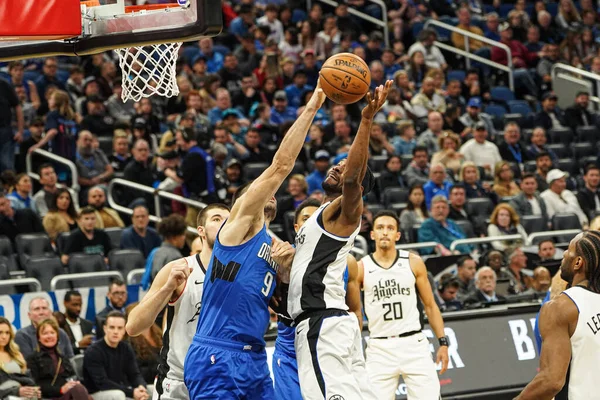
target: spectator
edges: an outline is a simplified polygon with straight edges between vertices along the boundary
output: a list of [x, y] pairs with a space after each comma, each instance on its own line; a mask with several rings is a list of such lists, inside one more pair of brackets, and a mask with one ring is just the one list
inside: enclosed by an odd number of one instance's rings
[[433, 164], [441, 164], [446, 170], [450, 170], [454, 175], [458, 175], [461, 165], [463, 161], [464, 155], [458, 151], [461, 143], [459, 136], [449, 131], [444, 131], [438, 138], [438, 146], [440, 150], [433, 155], [431, 162]]
[[586, 215], [590, 222], [596, 215], [600, 214], [600, 197], [599, 193], [600, 177], [600, 169], [596, 164], [591, 164], [586, 166], [583, 178], [585, 185], [584, 187], [579, 189], [577, 194], [577, 198], [580, 208]]
[[70, 339], [71, 344], [75, 354], [80, 354], [84, 350], [91, 345], [95, 335], [94, 323], [85, 319], [80, 317], [82, 306], [82, 297], [79, 291], [74, 290], [70, 290], [65, 293], [64, 300], [65, 313], [63, 314], [59, 312], [62, 316], [64, 321], [60, 327], [65, 331]]
[[494, 169], [495, 173], [493, 188], [493, 190], [499, 198], [515, 196], [521, 192], [520, 188], [515, 182], [514, 177], [513, 170], [508, 162], [504, 161], [501, 161], [496, 164]]
[[571, 213], [576, 214], [583, 228], [587, 228], [588, 224], [588, 218], [580, 206], [575, 195], [570, 190], [566, 189], [566, 179], [569, 175], [569, 174], [558, 169], [554, 169], [548, 172], [546, 180], [549, 186], [549, 188], [540, 194], [547, 206], [548, 216], [551, 220], [555, 214], [562, 213]]
[[529, 153], [529, 157], [532, 159], [536, 158], [538, 154], [543, 153], [547, 153], [551, 158], [553, 163], [558, 163], [558, 157], [554, 151], [549, 148], [546, 144], [547, 142], [547, 138], [545, 129], [541, 127], [536, 127], [533, 131], [531, 138], [531, 145], [527, 149]]
[[530, 25], [527, 30], [527, 41], [525, 45], [529, 52], [534, 53], [540, 53], [546, 55], [546, 51], [543, 50], [546, 43], [540, 42], [540, 32], [538, 27], [534, 25]]
[[164, 239], [161, 245], [154, 252], [152, 256], [152, 272], [151, 276], [153, 280], [162, 267], [170, 262], [182, 257], [181, 249], [184, 247], [186, 238], [187, 226], [183, 217], [176, 214], [171, 214], [160, 221], [157, 227], [158, 232]]
[[[430, 218], [424, 221], [418, 231], [418, 242], [434, 242], [438, 243], [435, 249], [444, 256], [454, 254], [469, 254], [473, 249], [473, 245], [458, 245], [454, 251], [449, 250], [453, 241], [466, 238], [466, 236], [463, 231], [453, 220], [447, 219], [449, 211], [448, 201], [446, 197], [439, 195], [434, 197], [431, 201]], [[429, 248], [425, 248], [420, 251], [425, 254], [430, 254], [434, 251]]]
[[94, 186], [108, 182], [111, 178], [114, 172], [112, 167], [105, 154], [99, 149], [93, 149], [93, 135], [88, 131], [81, 131], [77, 143], [76, 164], [79, 176], [78, 181], [81, 187], [80, 195], [84, 198], [90, 188]]
[[425, 196], [422, 184], [416, 184], [410, 187], [408, 198], [407, 206], [405, 210], [403, 210], [400, 216], [400, 226], [403, 233], [410, 241], [414, 241], [417, 239], [412, 233], [412, 229], [419, 225], [421, 225], [429, 216], [425, 202]]
[[519, 217], [515, 210], [507, 203], [499, 203], [490, 216], [490, 224], [488, 225], [487, 234], [488, 237], [494, 237], [518, 234], [522, 236], [522, 240], [508, 240], [504, 241], [498, 240], [491, 242], [493, 248], [500, 251], [506, 251], [522, 245], [527, 241], [527, 233], [520, 223]]
[[[35, 117], [29, 126], [30, 137], [21, 142], [19, 146], [19, 155], [17, 156], [16, 167], [15, 165], [17, 171], [26, 171], [26, 159], [30, 148], [40, 142], [44, 133], [44, 128], [45, 124], [43, 119], [39, 117]], [[32, 154], [32, 170], [38, 170], [40, 165], [44, 162], [42, 158], [36, 154]], [[40, 148], [43, 150], [48, 150], [48, 145]]]
[[487, 173], [492, 174], [494, 173], [494, 166], [502, 160], [497, 145], [487, 140], [488, 132], [485, 124], [483, 121], [479, 121], [474, 125], [473, 138], [464, 143], [460, 148], [460, 152], [464, 157], [464, 161], [469, 161], [474, 163], [478, 167], [482, 167]]
[[108, 260], [107, 256], [111, 249], [111, 244], [109, 236], [102, 230], [94, 228], [96, 224], [96, 210], [90, 206], [86, 206], [80, 211], [78, 220], [79, 228], [73, 231], [68, 237], [61, 258], [62, 263], [67, 265], [71, 254], [76, 253], [83, 253], [87, 255], [99, 255], [103, 257], [106, 264], [108, 264]]
[[548, 172], [552, 169], [553, 164], [549, 153], [541, 152], [536, 155], [536, 166], [535, 177], [537, 184], [538, 190], [540, 193], [548, 189], [547, 176]]
[[60, 351], [58, 347], [59, 339], [59, 329], [58, 325], [54, 319], [46, 319], [39, 324], [36, 330], [37, 334], [37, 341], [36, 351], [29, 355], [26, 361], [32, 377], [40, 388], [42, 397], [63, 400], [89, 400], [87, 389], [78, 381], [73, 379], [75, 372], [70, 359], [66, 358]]
[[137, 114], [131, 117], [131, 125], [134, 129], [134, 137], [135, 135], [135, 128], [143, 129], [147, 135], [161, 132], [160, 125], [160, 121], [150, 99], [148, 98], [142, 98], [135, 106]]
[[538, 254], [541, 261], [552, 260], [562, 260], [565, 251], [556, 248], [553, 239], [547, 239], [539, 242], [538, 245]]
[[512, 9], [509, 13], [507, 17], [507, 21], [513, 31], [513, 35], [514, 39], [524, 44], [527, 39], [527, 29], [529, 25], [529, 18], [525, 12], [517, 9]]
[[417, 145], [417, 142], [415, 138], [416, 132], [414, 127], [414, 123], [410, 120], [402, 120], [397, 123], [397, 132], [398, 136], [394, 136], [391, 140], [394, 147], [394, 153], [399, 156], [412, 154], [412, 152]]
[[88, 98], [87, 105], [87, 114], [81, 122], [81, 129], [89, 131], [98, 136], [112, 136], [114, 128], [115, 121], [112, 116], [108, 115], [102, 98], [98, 96], [92, 96]]
[[99, 186], [94, 186], [88, 192], [88, 206], [92, 207], [95, 213], [96, 219], [96, 223], [95, 227], [98, 229], [117, 227], [124, 228], [124, 223], [116, 211], [111, 208], [106, 206], [106, 196], [103, 188]]
[[483, 266], [475, 274], [475, 284], [477, 289], [474, 294], [464, 300], [465, 306], [485, 303], [491, 303], [505, 300], [504, 296], [496, 294], [496, 286], [497, 276], [495, 271], [491, 267]]
[[282, 215], [289, 211], [294, 211], [302, 202], [308, 198], [308, 185], [303, 175], [301, 174], [294, 174], [289, 178], [287, 192], [289, 195], [278, 201], [278, 214]]
[[594, 117], [588, 109], [589, 105], [589, 93], [580, 90], [576, 95], [574, 104], [566, 109], [564, 116], [565, 125], [569, 127], [573, 132], [577, 132], [578, 127], [594, 126]]
[[437, 39], [437, 31], [430, 29], [422, 29], [417, 38], [417, 42], [410, 47], [408, 51], [408, 56], [411, 57], [417, 51], [422, 53], [425, 57], [425, 63], [428, 68], [440, 68], [445, 71], [448, 66], [444, 56], [438, 47], [434, 44]]
[[482, 103], [480, 97], [471, 97], [467, 104], [466, 113], [459, 118], [465, 127], [470, 127], [474, 129], [480, 124], [483, 123], [486, 129], [486, 131], [493, 139], [496, 135], [496, 131], [494, 127], [492, 117], [485, 113], [481, 112]]
[[29, 209], [34, 210], [34, 207], [32, 199], [30, 195], [32, 188], [31, 178], [25, 173], [21, 173], [16, 176], [16, 183], [15, 187], [13, 191], [6, 196], [10, 200], [11, 206], [14, 210]]
[[530, 288], [523, 292], [524, 295], [535, 295], [537, 299], [542, 299], [546, 297], [550, 288], [551, 282], [551, 277], [550, 273], [546, 267], [541, 266], [534, 269], [533, 273], [533, 277]]
[[54, 193], [48, 211], [42, 221], [43, 226], [50, 239], [51, 243], [55, 244], [58, 237], [61, 233], [65, 233], [77, 229], [77, 213], [74, 201], [69, 190], [65, 188], [61, 188]]
[[544, 46], [542, 53], [543, 55], [538, 63], [536, 68], [536, 72], [538, 76], [542, 81], [542, 90], [551, 90], [552, 86], [552, 82], [551, 71], [554, 64], [560, 62], [560, 54], [558, 45], [555, 43], [549, 43]]
[[296, 109], [301, 106], [303, 94], [308, 91], [313, 89], [307, 85], [307, 78], [306, 73], [302, 70], [297, 70], [293, 76], [293, 84], [286, 86], [285, 91], [288, 102], [291, 107]]
[[[3, 111], [0, 115], [0, 172], [6, 170], [14, 169], [14, 140], [20, 143], [23, 139], [24, 125], [25, 124], [23, 110], [14, 88], [4, 79], [0, 79], [0, 107]], [[17, 133], [13, 132], [12, 122], [13, 118], [13, 109], [17, 120]]]
[[226, 165], [225, 171], [227, 182], [227, 198], [229, 202], [233, 195], [237, 190], [241, 186], [245, 183], [242, 172], [242, 164], [238, 160], [234, 158], [229, 161]]
[[271, 110], [271, 124], [275, 125], [279, 125], [285, 122], [290, 121], [294, 121], [296, 118], [296, 110], [294, 107], [288, 106], [288, 102], [286, 92], [282, 90], [280, 90], [275, 93], [274, 98], [274, 102], [273, 106]]
[[[156, 378], [156, 372], [159, 365], [159, 354], [163, 344], [162, 335], [162, 331], [157, 324], [152, 324], [151, 327], [143, 331], [140, 335], [134, 336], [130, 336], [128, 340], [134, 351], [138, 367], [143, 378], [147, 385], [153, 384]], [[126, 307], [126, 316], [129, 316], [131, 312], [139, 303], [135, 302]]]
[[248, 155], [244, 160], [247, 163], [271, 163], [273, 159], [274, 152], [269, 149], [265, 144], [261, 143], [261, 138], [260, 134], [258, 130], [254, 128], [250, 128], [246, 134], [245, 139], [245, 147], [247, 151]]
[[465, 187], [459, 183], [453, 185], [450, 190], [449, 199], [449, 211], [448, 218], [454, 221], [466, 221], [470, 223], [473, 228], [473, 233], [477, 236], [482, 236], [485, 231], [485, 228], [482, 221], [469, 215], [465, 207], [466, 203], [466, 192]]
[[500, 35], [498, 31], [499, 25], [499, 15], [495, 12], [491, 12], [486, 15], [486, 22], [485, 37], [491, 40], [500, 41]]
[[554, 92], [545, 92], [542, 97], [542, 110], [535, 115], [534, 120], [534, 126], [540, 126], [547, 130], [558, 128], [564, 128], [566, 124], [564, 118], [562, 111], [557, 106], [557, 102], [558, 98]]
[[113, 153], [107, 157], [115, 173], [123, 173], [126, 166], [132, 158], [129, 150], [129, 146], [128, 135], [124, 130], [118, 129], [114, 131], [113, 144]]
[[[143, 139], [137, 139], [132, 149], [133, 158], [127, 165], [124, 170], [124, 179], [146, 186], [153, 187], [157, 179], [155, 167], [152, 164], [150, 158], [150, 145]], [[146, 204], [154, 208], [153, 198], [152, 194], [139, 192], [134, 189], [128, 198], [129, 203], [140, 197], [146, 201]]]
[[466, 108], [466, 102], [462, 94], [462, 85], [460, 81], [454, 78], [453, 80], [449, 81], [446, 90], [446, 95], [445, 99], [447, 106], [445, 116], [448, 121], [448, 127], [444, 129], [452, 129], [455, 133], [460, 134], [463, 138], [470, 133], [470, 126], [465, 131], [465, 125], [460, 121], [460, 117]]
[[322, 190], [322, 184], [326, 176], [329, 169], [330, 163], [330, 154], [325, 150], [320, 150], [316, 152], [315, 157], [314, 169], [312, 173], [307, 176], [306, 180], [308, 184], [308, 195], [312, 194], [315, 190]]
[[264, 12], [264, 16], [257, 19], [257, 25], [262, 26], [268, 26], [270, 29], [269, 39], [273, 39], [277, 43], [281, 43], [284, 39], [284, 34], [282, 22], [277, 18], [278, 14], [279, 8], [276, 4], [269, 3], [266, 7]]
[[112, 312], [118, 312], [125, 316], [125, 304], [127, 303], [128, 295], [127, 288], [124, 282], [119, 279], [115, 279], [110, 282], [108, 289], [107, 298], [108, 299], [107, 306], [96, 315], [96, 335], [98, 339], [104, 337], [105, 333], [104, 327], [108, 315]]
[[0, 234], [9, 238], [14, 245], [14, 243], [17, 235], [27, 233], [39, 233], [43, 232], [43, 227], [37, 215], [29, 208], [25, 208], [16, 210], [11, 207], [10, 200], [2, 193], [0, 193]]
[[389, 154], [394, 154], [395, 149], [392, 145], [388, 140], [387, 134], [384, 130], [381, 124], [373, 122], [371, 126], [369, 149], [371, 155], [382, 155], [386, 156]]
[[[37, 170], [40, 177], [39, 182], [43, 188], [32, 197], [34, 210], [40, 217], [44, 217], [47, 213], [50, 206], [52, 205], [55, 195], [59, 189], [57, 182], [57, 176], [53, 167], [52, 164], [44, 163]], [[73, 194], [69, 188], [68, 189], [72, 198]], [[75, 203], [73, 207], [77, 208], [77, 203]]]
[[[436, 92], [435, 87], [435, 82], [433, 78], [425, 78], [420, 92], [412, 98], [411, 103], [413, 108], [412, 113], [418, 118], [423, 118], [432, 112], [444, 113], [446, 110], [446, 103], [444, 97]], [[440, 121], [441, 119], [443, 124], [443, 121], [440, 113]]]
[[442, 312], [453, 311], [457, 311], [461, 309], [462, 305], [458, 298], [460, 287], [459, 279], [451, 273], [447, 273], [442, 275], [437, 286], [437, 290], [434, 291], [434, 293], [438, 306]]
[[571, 27], [575, 24], [581, 23], [581, 18], [572, 0], [561, 0], [559, 2], [558, 13], [555, 19], [557, 26], [562, 29], [567, 29]]
[[392, 49], [387, 48], [383, 50], [381, 59], [384, 69], [384, 80], [393, 80], [395, 73], [401, 69], [401, 65], [397, 62], [395, 54]]
[[481, 183], [481, 179], [479, 170], [473, 162], [468, 161], [462, 164], [459, 180], [464, 186], [466, 190], [466, 195], [467, 199], [476, 198], [490, 198], [493, 202], [496, 198], [496, 195], [491, 190], [489, 183]]
[[112, 95], [112, 81], [116, 78], [117, 70], [114, 62], [109, 60], [105, 60], [101, 65], [99, 73], [96, 78], [100, 89], [100, 95], [105, 99]]
[[[414, 96], [415, 92], [415, 81], [411, 81], [409, 75], [408, 70], [401, 70], [396, 73], [394, 77], [395, 85], [399, 93], [400, 100], [410, 102]], [[413, 53], [413, 57], [418, 54], [423, 59], [423, 55], [419, 50]]]
[[353, 139], [351, 135], [351, 126], [349, 122], [345, 120], [339, 120], [334, 122], [334, 132], [335, 136], [331, 141], [327, 142], [325, 146], [329, 154], [336, 154], [347, 153], [352, 143]]
[[426, 147], [430, 155], [440, 150], [439, 143], [439, 138], [442, 134], [443, 122], [443, 118], [440, 112], [433, 112], [429, 113], [428, 118], [428, 129], [423, 132], [419, 137], [417, 144], [420, 146]]
[[408, 186], [405, 183], [401, 173], [402, 167], [402, 162], [400, 157], [392, 154], [387, 159], [385, 164], [385, 168], [382, 172], [378, 180], [379, 184], [379, 188], [382, 193], [385, 188], [392, 187], [404, 187]]
[[105, 106], [108, 113], [114, 120], [116, 124], [129, 124], [133, 117], [136, 113], [133, 100], [129, 99], [124, 103], [122, 99], [122, 81], [119, 77], [113, 80], [112, 90], [112, 94], [106, 102]]
[[[36, 330], [39, 324], [43, 321], [51, 318], [52, 314], [49, 302], [46, 297], [33, 297], [29, 302], [28, 317], [32, 324], [18, 330], [13, 340], [18, 346], [24, 358], [26, 358], [33, 354], [38, 344]], [[69, 359], [73, 358], [73, 350], [71, 346], [69, 338], [61, 328], [59, 331], [59, 341], [58, 345], [62, 355]]]
[[223, 66], [224, 58], [222, 54], [214, 51], [212, 38], [204, 38], [199, 40], [200, 56], [204, 57], [206, 61], [207, 72], [213, 74], [218, 72]]
[[475, 281], [474, 277], [477, 269], [477, 264], [474, 259], [470, 256], [464, 256], [457, 260], [457, 275], [459, 286], [457, 296], [459, 300], [467, 298], [475, 292]]
[[432, 164], [430, 171], [430, 179], [424, 184], [423, 189], [424, 189], [426, 206], [431, 209], [431, 202], [432, 198], [438, 195], [444, 196], [447, 200], [449, 197], [449, 192], [452, 185], [450, 181], [446, 179], [447, 175], [446, 170], [442, 164]]
[[137, 249], [147, 258], [151, 251], [155, 248], [161, 246], [161, 240], [158, 234], [153, 228], [149, 227], [149, 213], [148, 208], [144, 205], [138, 205], [133, 208], [132, 221], [132, 225], [124, 229], [121, 236], [120, 245], [120, 249]]
[[510, 122], [505, 125], [504, 132], [504, 140], [498, 147], [501, 156], [504, 161], [522, 164], [531, 159], [530, 156], [526, 150], [525, 144], [521, 141], [521, 137], [519, 125], [514, 122]]
[[525, 173], [522, 177], [520, 184], [521, 192], [512, 198], [509, 202], [511, 206], [517, 213], [520, 217], [527, 216], [542, 216], [545, 221], [548, 221], [548, 216], [545, 202], [541, 197], [537, 191], [537, 182], [534, 174], [529, 173]]
[[[458, 23], [457, 28], [477, 35], [484, 36], [483, 31], [478, 27], [471, 24], [471, 15], [467, 7], [461, 7], [456, 13], [458, 17]], [[451, 36], [452, 43], [455, 48], [462, 50], [466, 50], [466, 40], [468, 40], [469, 48], [469, 52], [475, 52], [485, 46], [481, 41], [473, 39], [466, 39], [464, 35], [454, 31]]]
[[417, 146], [412, 150], [413, 159], [404, 172], [404, 176], [406, 183], [410, 186], [417, 184], [423, 185], [428, 181], [430, 173], [430, 167], [428, 161], [428, 152], [427, 147]]
[[[466, 75], [463, 82], [462, 95], [468, 102], [471, 98], [475, 97], [479, 99], [479, 108], [481, 108], [481, 99], [487, 101], [491, 100], [491, 95], [489, 91], [489, 86], [485, 82], [480, 81], [479, 74], [479, 69], [473, 68], [466, 71]], [[490, 127], [488, 125], [488, 130], [491, 134]]]
[[62, 91], [66, 90], [62, 82], [56, 78], [58, 67], [57, 59], [54, 57], [49, 57], [44, 60], [42, 74], [35, 82], [37, 87], [38, 93], [42, 94], [46, 92], [47, 87], [54, 86]]
[[20, 61], [13, 61], [8, 63], [8, 72], [10, 76], [10, 80], [9, 82], [15, 90], [21, 89], [24, 93], [26, 102], [32, 105], [33, 110], [37, 110], [40, 106], [41, 101], [35, 84], [33, 81], [24, 79], [24, 64]]
[[508, 274], [510, 281], [508, 292], [510, 294], [522, 294], [527, 288], [526, 284], [529, 273], [525, 273], [528, 258], [520, 247], [518, 247], [511, 252], [508, 258], [509, 262], [508, 267], [501, 269]]
[[234, 139], [233, 135], [229, 132], [225, 126], [219, 123], [214, 129], [213, 134], [215, 143], [221, 143], [227, 148], [228, 154], [225, 160], [226, 165], [232, 159], [245, 160], [249, 155], [249, 153], [245, 146]]
[[124, 341], [126, 317], [120, 312], [111, 312], [107, 316], [103, 329], [105, 333], [103, 340], [96, 341], [85, 353], [83, 367], [85, 384], [94, 399], [99, 400], [109, 399], [122, 400], [129, 398], [136, 400], [148, 400], [149, 396], [146, 390], [146, 384], [140, 372], [136, 362], [132, 362], [136, 357], [131, 345]]
[[77, 98], [73, 98], [74, 109], [76, 113], [80, 115], [85, 116], [88, 110], [87, 105], [88, 99], [92, 97], [96, 97], [100, 95], [100, 89], [97, 78], [93, 76], [90, 76], [83, 81], [83, 87], [84, 95]]

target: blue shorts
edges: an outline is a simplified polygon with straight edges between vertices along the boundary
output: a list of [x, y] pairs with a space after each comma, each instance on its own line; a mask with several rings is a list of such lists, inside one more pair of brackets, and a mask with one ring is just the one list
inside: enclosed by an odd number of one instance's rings
[[272, 369], [275, 382], [274, 381], [275, 400], [303, 400], [301, 393], [299, 381], [297, 361], [295, 357], [291, 357], [285, 353], [277, 350], [276, 347], [272, 360]]
[[184, 380], [190, 394], [190, 399], [199, 400], [222, 400], [238, 399], [257, 400], [272, 400], [274, 396], [273, 385], [268, 367], [266, 353], [263, 346], [247, 346], [242, 343], [219, 339], [194, 337], [187, 354], [184, 364]]

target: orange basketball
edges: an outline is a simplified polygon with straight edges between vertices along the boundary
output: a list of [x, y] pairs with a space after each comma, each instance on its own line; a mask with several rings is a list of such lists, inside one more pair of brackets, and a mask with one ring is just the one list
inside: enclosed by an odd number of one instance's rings
[[366, 63], [359, 57], [351, 53], [341, 53], [333, 56], [326, 60], [321, 69], [320, 73], [322, 89], [329, 99], [339, 104], [349, 104], [357, 102], [365, 96], [369, 89], [371, 81], [371, 76], [370, 71]]

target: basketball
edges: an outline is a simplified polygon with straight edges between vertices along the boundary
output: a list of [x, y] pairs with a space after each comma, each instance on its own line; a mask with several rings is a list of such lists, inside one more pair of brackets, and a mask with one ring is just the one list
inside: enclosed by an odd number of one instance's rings
[[371, 76], [370, 71], [366, 63], [359, 57], [350, 53], [341, 53], [328, 58], [320, 70], [321, 86], [327, 97], [336, 103], [341, 104], [349, 104], [357, 102], [365, 96], [369, 89], [371, 81]]

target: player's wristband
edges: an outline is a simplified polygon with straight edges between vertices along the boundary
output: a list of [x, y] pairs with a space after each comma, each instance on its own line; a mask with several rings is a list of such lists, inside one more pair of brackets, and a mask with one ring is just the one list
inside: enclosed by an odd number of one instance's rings
[[448, 348], [449, 344], [448, 338], [449, 337], [446, 336], [438, 338], [439, 345], [442, 346], [447, 346]]

